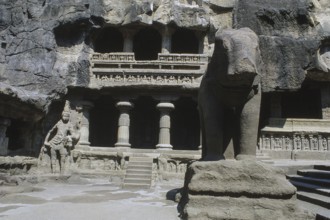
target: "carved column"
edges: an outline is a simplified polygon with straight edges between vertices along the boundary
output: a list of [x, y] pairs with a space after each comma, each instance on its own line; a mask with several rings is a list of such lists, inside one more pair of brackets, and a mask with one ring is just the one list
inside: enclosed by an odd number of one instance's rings
[[170, 150], [174, 147], [170, 144], [170, 126], [171, 128], [170, 119], [170, 110], [171, 112], [174, 108], [174, 106], [172, 103], [166, 102], [162, 102], [158, 104], [157, 107], [160, 111], [160, 123], [159, 140], [158, 145], [157, 143], [156, 148], [161, 149], [166, 149]]
[[122, 33], [123, 33], [124, 41], [123, 51], [126, 52], [133, 52], [133, 43], [134, 35], [135, 31], [133, 30], [123, 30]]
[[202, 132], [200, 129], [200, 145], [198, 146], [198, 150], [200, 150], [201, 152], [202, 148]]
[[162, 48], [161, 53], [165, 53], [166, 54], [171, 53], [171, 38], [173, 33], [173, 29], [166, 26], [162, 31]]
[[120, 113], [118, 124], [118, 131], [117, 138], [117, 142], [115, 145], [115, 147], [130, 147], [131, 145], [129, 142], [129, 135], [130, 117], [129, 112], [133, 105], [131, 102], [127, 101], [119, 101], [116, 105], [117, 108], [119, 109]]
[[81, 111], [82, 116], [81, 121], [80, 136], [79, 143], [77, 143], [81, 146], [90, 146], [89, 137], [89, 126], [90, 114], [90, 110], [93, 106], [92, 102], [84, 101], [79, 103], [82, 107]]
[[8, 127], [10, 126], [11, 122], [9, 119], [4, 118], [0, 118], [0, 155], [7, 155], [8, 153], [8, 143], [9, 139], [6, 136], [6, 132]]

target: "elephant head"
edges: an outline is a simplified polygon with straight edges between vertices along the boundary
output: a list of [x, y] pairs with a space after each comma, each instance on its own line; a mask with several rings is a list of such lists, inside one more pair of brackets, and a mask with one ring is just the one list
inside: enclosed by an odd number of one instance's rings
[[210, 73], [215, 75], [217, 82], [221, 85], [229, 87], [249, 87], [253, 84], [258, 84], [259, 78], [261, 59], [259, 48], [258, 37], [253, 31], [248, 28], [243, 28], [238, 30], [220, 30], [216, 33], [215, 40], [215, 46], [210, 65], [211, 69]]

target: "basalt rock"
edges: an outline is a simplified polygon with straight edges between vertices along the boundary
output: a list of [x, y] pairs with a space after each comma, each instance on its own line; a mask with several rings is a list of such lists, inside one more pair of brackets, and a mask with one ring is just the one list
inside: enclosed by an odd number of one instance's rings
[[186, 173], [184, 186], [179, 206], [181, 208], [182, 218], [191, 220], [194, 219], [201, 219], [205, 220], [212, 219], [261, 219], [315, 219], [315, 216], [302, 210], [297, 206], [295, 194], [296, 190], [286, 179], [283, 172], [269, 165], [251, 160], [235, 161], [223, 161], [213, 162], [195, 162], [190, 165]]

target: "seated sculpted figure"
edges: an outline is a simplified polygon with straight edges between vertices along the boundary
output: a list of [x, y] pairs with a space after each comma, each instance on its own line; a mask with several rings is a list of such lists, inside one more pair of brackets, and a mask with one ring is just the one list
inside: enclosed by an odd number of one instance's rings
[[72, 125], [69, 121], [70, 117], [70, 113], [68, 112], [63, 112], [62, 117], [62, 119], [50, 130], [45, 139], [44, 145], [50, 149], [51, 161], [51, 166], [53, 174], [56, 170], [57, 160], [59, 155], [60, 167], [60, 171], [63, 172], [65, 166], [65, 162], [67, 157], [69, 153], [68, 149], [72, 147], [72, 141], [73, 129]]
[[260, 75], [262, 63], [259, 48], [258, 37], [253, 31], [247, 28], [243, 28], [238, 30], [221, 30], [216, 33], [214, 52], [206, 73], [203, 78], [201, 84], [198, 98], [203, 140], [202, 147], [202, 160], [219, 160], [224, 159], [223, 155], [231, 140], [233, 142], [236, 159], [255, 158], [257, 139], [261, 96], [260, 85]]

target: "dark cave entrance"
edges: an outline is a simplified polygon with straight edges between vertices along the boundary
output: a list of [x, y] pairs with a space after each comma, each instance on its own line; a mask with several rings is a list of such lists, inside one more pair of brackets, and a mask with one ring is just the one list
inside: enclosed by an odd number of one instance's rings
[[161, 46], [162, 38], [160, 34], [157, 30], [150, 28], [145, 28], [141, 30], [134, 36], [133, 47], [133, 51], [135, 55], [135, 59], [138, 60], [156, 60], [158, 59], [158, 55], [161, 51]]
[[103, 96], [94, 102], [94, 106], [90, 112], [90, 141], [92, 146], [113, 147], [117, 140], [117, 134], [118, 124], [119, 112], [115, 106], [115, 100], [108, 96]]
[[200, 130], [199, 115], [197, 107], [197, 102], [188, 97], [182, 97], [174, 103], [175, 108], [171, 114], [171, 144], [173, 145], [173, 149], [178, 150], [197, 150], [200, 143]]
[[171, 49], [171, 53], [181, 53], [198, 54], [199, 50], [199, 41], [194, 31], [193, 30], [185, 29], [181, 28], [181, 29], [176, 30], [174, 34], [173, 33], [172, 38], [171, 43], [172, 41]]
[[159, 112], [156, 108], [157, 102], [150, 97], [144, 96], [140, 96], [134, 103], [134, 107], [131, 111], [131, 116], [130, 141], [133, 148], [154, 149], [157, 144], [158, 140], [159, 124]]
[[94, 48], [95, 52], [102, 53], [121, 52], [123, 52], [123, 47], [124, 43], [123, 36], [121, 32], [115, 28], [111, 27], [107, 27], [100, 31], [97, 35], [93, 42], [94, 42]]

